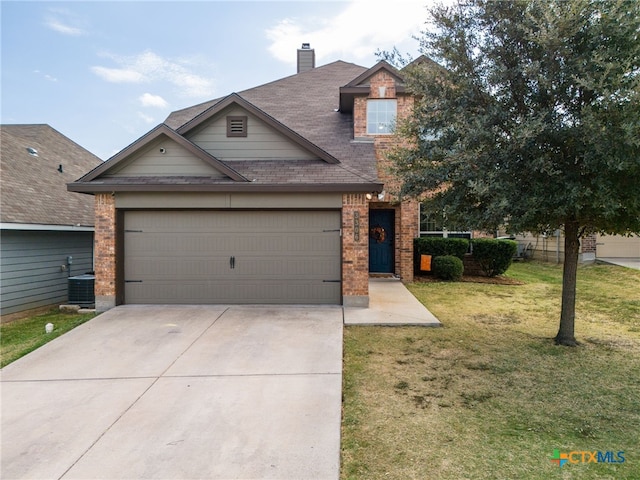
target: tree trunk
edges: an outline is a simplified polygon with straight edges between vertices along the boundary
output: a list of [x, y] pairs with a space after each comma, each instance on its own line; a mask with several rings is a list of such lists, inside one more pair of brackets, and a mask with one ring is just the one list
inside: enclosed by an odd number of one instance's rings
[[562, 298], [560, 325], [559, 330], [555, 339], [555, 343], [559, 345], [570, 346], [577, 346], [578, 344], [574, 335], [575, 313], [576, 289], [577, 270], [580, 244], [579, 237], [579, 223], [573, 219], [565, 223], [565, 245], [563, 275]]

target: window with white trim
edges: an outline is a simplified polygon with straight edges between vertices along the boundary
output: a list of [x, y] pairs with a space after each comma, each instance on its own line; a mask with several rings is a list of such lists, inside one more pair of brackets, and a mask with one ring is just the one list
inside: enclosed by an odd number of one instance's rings
[[392, 134], [395, 126], [395, 123], [397, 111], [397, 100], [393, 99], [369, 99], [367, 102], [367, 134]]
[[464, 231], [451, 226], [451, 231], [447, 227], [447, 219], [446, 212], [440, 211], [435, 211], [425, 208], [425, 206], [422, 202], [420, 205], [419, 230], [419, 237], [463, 238], [472, 239], [472, 232], [468, 231]]

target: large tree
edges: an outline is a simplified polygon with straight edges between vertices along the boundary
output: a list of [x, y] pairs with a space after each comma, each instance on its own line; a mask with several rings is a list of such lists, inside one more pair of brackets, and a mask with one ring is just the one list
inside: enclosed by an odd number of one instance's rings
[[403, 194], [426, 197], [434, 210], [445, 211], [451, 224], [487, 231], [506, 228], [511, 233], [564, 231], [565, 242], [561, 318], [556, 344], [576, 345], [574, 328], [577, 264], [581, 237], [590, 233], [627, 234], [640, 232], [640, 2], [636, 0], [543, 0], [513, 1], [462, 0], [454, 5], [430, 8], [430, 27], [419, 36], [421, 52], [438, 63], [415, 61], [406, 68], [408, 88], [417, 96], [412, 117], [396, 126], [399, 134], [405, 137], [407, 146], [394, 153], [396, 173], [403, 179]]

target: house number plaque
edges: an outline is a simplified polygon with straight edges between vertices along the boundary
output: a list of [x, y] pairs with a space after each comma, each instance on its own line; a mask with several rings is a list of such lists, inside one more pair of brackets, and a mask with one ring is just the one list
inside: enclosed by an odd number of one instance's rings
[[355, 213], [354, 211], [354, 239], [357, 243], [360, 239], [360, 213], [356, 211]]

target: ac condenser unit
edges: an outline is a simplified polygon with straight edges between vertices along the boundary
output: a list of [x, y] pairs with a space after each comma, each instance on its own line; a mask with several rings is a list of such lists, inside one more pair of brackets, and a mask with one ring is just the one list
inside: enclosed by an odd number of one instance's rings
[[95, 281], [95, 275], [85, 274], [83, 275], [74, 276], [68, 278], [68, 298], [69, 304], [76, 305], [87, 308], [92, 308], [95, 304], [95, 295], [94, 291]]

